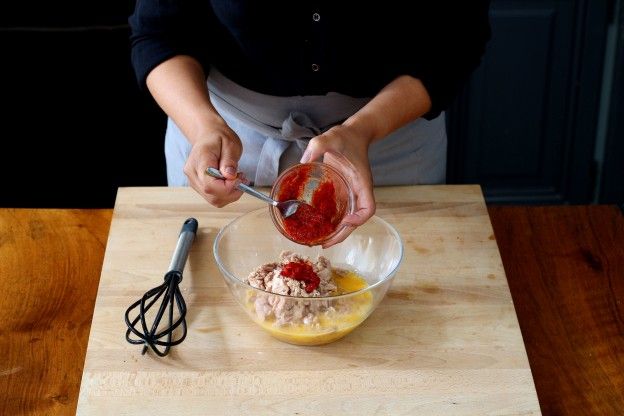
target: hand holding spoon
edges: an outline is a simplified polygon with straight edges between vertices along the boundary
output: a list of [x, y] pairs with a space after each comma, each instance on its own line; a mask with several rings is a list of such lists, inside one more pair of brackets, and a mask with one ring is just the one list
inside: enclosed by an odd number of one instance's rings
[[[291, 200], [280, 202], [276, 201], [268, 196], [241, 182], [237, 187], [237, 188], [242, 191], [274, 206], [279, 210], [283, 218], [287, 218], [295, 213], [300, 205], [307, 202], [296, 200]], [[205, 173], [210, 176], [219, 179], [226, 179], [216, 168], [208, 167]]]

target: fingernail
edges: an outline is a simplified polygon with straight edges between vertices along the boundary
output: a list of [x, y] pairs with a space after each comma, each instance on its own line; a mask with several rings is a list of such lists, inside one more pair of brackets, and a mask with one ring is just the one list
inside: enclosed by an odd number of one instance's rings
[[306, 150], [303, 155], [300, 161], [300, 163], [307, 163], [309, 159], [310, 156], [308, 151]]
[[224, 169], [224, 170], [226, 174], [231, 175], [236, 175], [236, 169], [230, 166], [229, 166]]

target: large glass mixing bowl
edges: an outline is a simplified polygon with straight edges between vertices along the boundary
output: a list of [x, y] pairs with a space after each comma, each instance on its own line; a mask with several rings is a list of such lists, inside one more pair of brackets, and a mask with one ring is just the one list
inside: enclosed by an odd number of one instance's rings
[[[402, 242], [396, 230], [387, 222], [376, 216], [358, 228], [343, 242], [327, 249], [316, 246], [312, 247], [296, 244], [277, 232], [266, 208], [243, 214], [221, 229], [216, 238], [213, 247], [216, 262], [233, 296], [252, 320], [278, 340], [299, 345], [317, 345], [332, 342], [346, 335], [362, 323], [377, 307], [389, 288], [402, 260], [403, 250]], [[246, 281], [247, 275], [261, 265], [278, 261], [280, 254], [285, 249], [310, 257], [313, 262], [319, 254], [329, 259], [333, 267], [354, 271], [366, 280], [367, 287], [343, 295], [327, 297], [299, 297], [275, 294], [250, 286]], [[274, 304], [281, 301], [286, 308], [308, 307], [320, 312], [313, 325], [301, 322], [285, 324], [258, 312], [257, 303]]]

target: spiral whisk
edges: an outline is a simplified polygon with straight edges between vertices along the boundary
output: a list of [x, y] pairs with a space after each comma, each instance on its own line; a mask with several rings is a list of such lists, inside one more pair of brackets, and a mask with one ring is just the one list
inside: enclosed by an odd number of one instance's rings
[[[197, 219], [189, 218], [184, 222], [168, 272], [164, 275], [164, 283], [146, 292], [143, 297], [134, 303], [126, 310], [125, 321], [128, 328], [126, 332], [126, 340], [132, 344], [143, 345], [142, 355], [150, 348], [159, 356], [166, 356], [169, 352], [171, 347], [180, 344], [185, 338], [187, 333], [186, 316], [186, 304], [179, 289], [179, 285], [183, 278], [182, 274], [190, 248], [197, 232], [198, 224]], [[153, 318], [151, 326], [147, 324], [154, 312], [147, 312], [160, 300], [162, 300]], [[129, 319], [138, 307], [138, 314], [133, 320]]]

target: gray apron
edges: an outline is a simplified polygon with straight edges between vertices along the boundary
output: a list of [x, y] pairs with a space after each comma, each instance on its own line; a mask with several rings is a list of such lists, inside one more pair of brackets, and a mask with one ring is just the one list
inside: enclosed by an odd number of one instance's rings
[[[239, 162], [239, 170], [257, 186], [271, 186], [281, 171], [299, 162], [309, 140], [345, 120], [365, 105], [371, 98], [355, 98], [332, 92], [325, 95], [281, 97], [262, 94], [244, 88], [230, 80], [213, 68], [209, 75], [207, 83], [211, 102], [229, 126], [239, 137], [243, 144], [243, 153]], [[369, 157], [375, 185], [437, 184], [445, 182], [447, 140], [443, 113], [432, 121], [420, 118], [410, 123], [370, 146]], [[173, 121], [169, 118], [165, 139], [168, 186], [188, 186], [188, 180], [182, 171], [191, 148], [190, 144]]]

